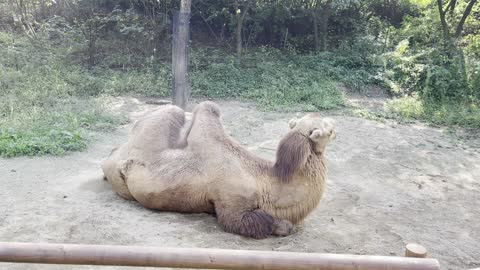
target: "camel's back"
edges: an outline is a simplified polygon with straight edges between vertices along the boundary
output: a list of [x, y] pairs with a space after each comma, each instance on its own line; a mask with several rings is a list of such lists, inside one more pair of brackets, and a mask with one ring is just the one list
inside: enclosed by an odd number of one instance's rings
[[151, 161], [156, 154], [167, 149], [174, 148], [180, 136], [180, 133], [185, 123], [185, 115], [183, 110], [175, 106], [169, 105], [154, 111], [137, 121], [132, 129], [128, 143], [129, 158], [139, 158], [145, 161]]

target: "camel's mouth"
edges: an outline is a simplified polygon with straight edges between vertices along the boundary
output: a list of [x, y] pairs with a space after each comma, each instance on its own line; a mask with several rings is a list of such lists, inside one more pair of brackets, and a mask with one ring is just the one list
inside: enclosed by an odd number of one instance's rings
[[330, 138], [331, 142], [332, 141], [337, 139], [337, 132], [336, 131], [332, 131]]
[[323, 155], [324, 150], [327, 144], [335, 140], [337, 136], [336, 131], [333, 129], [326, 131], [324, 129], [320, 128], [312, 128], [308, 133], [309, 135], [305, 137], [307, 137], [311, 145], [312, 152], [316, 155], [320, 156]]

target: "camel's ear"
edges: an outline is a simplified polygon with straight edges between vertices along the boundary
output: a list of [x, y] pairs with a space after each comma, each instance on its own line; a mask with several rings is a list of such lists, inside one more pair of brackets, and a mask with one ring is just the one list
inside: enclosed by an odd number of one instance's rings
[[312, 141], [317, 141], [324, 135], [322, 131], [318, 129], [314, 130], [310, 136], [310, 139], [314, 140]]
[[121, 178], [125, 183], [126, 181], [127, 171], [128, 169], [127, 162], [128, 164], [127, 160], [120, 160], [118, 164], [118, 171]]
[[135, 159], [129, 159], [125, 160], [121, 160], [119, 163], [119, 172], [121, 177], [124, 182], [127, 180], [127, 176], [129, 172], [129, 171], [132, 167], [133, 166], [137, 165], [145, 167], [145, 163]]
[[297, 124], [297, 119], [292, 119], [289, 121], [289, 125], [290, 129], [293, 129]]

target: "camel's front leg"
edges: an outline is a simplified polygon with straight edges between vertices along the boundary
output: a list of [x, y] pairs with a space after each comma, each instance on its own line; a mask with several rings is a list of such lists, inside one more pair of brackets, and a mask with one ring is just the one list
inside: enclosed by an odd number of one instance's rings
[[241, 235], [258, 239], [262, 239], [272, 235], [285, 236], [291, 233], [293, 226], [289, 221], [276, 219], [266, 212], [260, 209], [248, 208], [248, 203], [230, 204], [232, 203], [216, 203], [215, 209], [218, 221], [221, 224], [225, 231]]

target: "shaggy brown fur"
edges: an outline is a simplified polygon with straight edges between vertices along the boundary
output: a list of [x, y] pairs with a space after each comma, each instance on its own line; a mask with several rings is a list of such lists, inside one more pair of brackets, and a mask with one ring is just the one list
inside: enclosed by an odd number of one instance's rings
[[273, 174], [279, 179], [284, 182], [288, 181], [293, 177], [294, 173], [300, 169], [302, 165], [304, 165], [307, 159], [310, 152], [311, 148], [310, 142], [307, 137], [300, 133], [292, 131], [287, 134], [280, 142], [277, 151], [276, 161], [273, 168]]
[[270, 235], [289, 235], [294, 224], [300, 223], [318, 204], [325, 189], [326, 171], [324, 153], [326, 145], [335, 138], [334, 122], [330, 119], [321, 117], [317, 114], [309, 114], [301, 118], [290, 122], [291, 131], [281, 140], [278, 148], [276, 161], [272, 162], [261, 158], [246, 150], [226, 134], [221, 123], [219, 106], [211, 102], [203, 102], [195, 108], [191, 122], [185, 125], [185, 115], [178, 107], [170, 106], [156, 111], [133, 128], [131, 139], [111, 155], [104, 163], [103, 169], [106, 177], [117, 193], [124, 197], [136, 200], [146, 207], [160, 210], [193, 213], [215, 213], [219, 222], [226, 231], [254, 238], [264, 238]]

